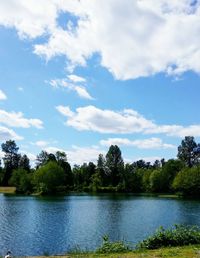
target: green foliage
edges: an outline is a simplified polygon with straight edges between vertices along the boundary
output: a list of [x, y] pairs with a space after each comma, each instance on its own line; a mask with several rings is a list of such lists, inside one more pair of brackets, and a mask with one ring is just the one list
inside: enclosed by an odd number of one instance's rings
[[62, 186], [64, 183], [64, 177], [65, 179], [64, 170], [54, 161], [49, 161], [48, 163], [38, 169], [34, 174], [34, 181], [36, 188], [37, 191], [43, 194], [54, 193], [56, 192], [57, 187]]
[[[121, 176], [121, 184], [124, 188], [124, 191], [127, 192], [140, 192], [142, 187], [142, 177], [143, 173], [142, 169], [136, 169], [133, 164], [126, 164], [124, 168], [124, 171], [122, 175]], [[123, 190], [122, 186], [121, 189]]]
[[13, 170], [18, 168], [20, 157], [20, 156], [18, 153], [19, 148], [17, 146], [15, 142], [16, 141], [10, 140], [8, 141], [7, 141], [1, 145], [2, 149], [2, 152], [4, 152], [4, 158], [3, 156], [4, 166], [4, 175], [2, 181], [2, 185], [7, 186]]
[[106, 155], [106, 173], [108, 177], [108, 184], [113, 186], [117, 186], [119, 183], [121, 178], [121, 174], [123, 174], [124, 166], [123, 158], [122, 157], [120, 148], [116, 145], [111, 145]]
[[184, 162], [186, 166], [191, 167], [197, 163], [198, 155], [195, 155], [193, 152], [194, 148], [198, 146], [197, 145], [195, 141], [193, 136], [186, 136], [184, 140], [182, 140], [181, 144], [178, 148], [178, 152], [177, 156], [180, 160]]
[[200, 196], [200, 164], [199, 166], [190, 168], [185, 168], [180, 172], [177, 175], [174, 180], [173, 184], [173, 188], [177, 191], [181, 192], [184, 195]]
[[162, 169], [157, 169], [153, 170], [151, 174], [149, 179], [150, 187], [150, 191], [153, 192], [161, 192], [165, 183], [164, 173], [163, 173]]
[[111, 253], [123, 253], [127, 252], [131, 250], [129, 246], [122, 241], [112, 242], [110, 241], [108, 236], [106, 234], [104, 237], [103, 235], [103, 240], [102, 244], [96, 251], [96, 253], [102, 254]]
[[137, 248], [142, 249], [155, 249], [163, 247], [176, 246], [181, 246], [195, 244], [200, 244], [200, 229], [197, 227], [186, 226], [180, 225], [175, 225], [175, 227], [169, 229], [165, 229], [161, 226], [155, 233], [155, 234], [149, 237], [141, 242], [137, 245]]
[[13, 173], [10, 179], [9, 184], [16, 187], [16, 192], [21, 193], [30, 193], [32, 190], [32, 174], [28, 173], [27, 170], [20, 168], [18, 169], [13, 171]]
[[[38, 192], [47, 194], [47, 193], [75, 191], [110, 192], [126, 192], [139, 193], [144, 192], [167, 193], [173, 193], [177, 191], [185, 195], [193, 195], [200, 196], [200, 174], [198, 165], [200, 161], [200, 153], [194, 150], [195, 147], [200, 145], [195, 143], [194, 137], [187, 135], [178, 148], [178, 160], [173, 159], [166, 161], [163, 159], [157, 160], [152, 164], [141, 159], [130, 164], [124, 164], [120, 148], [116, 145], [111, 145], [106, 155], [99, 154], [96, 166], [93, 162], [75, 165], [72, 170], [70, 165], [67, 161], [67, 153], [58, 151], [54, 154], [43, 151], [37, 156], [36, 171], [30, 168], [29, 160], [26, 155], [18, 154], [18, 148], [15, 142], [11, 140], [2, 144], [2, 151], [4, 152], [3, 163], [4, 167], [0, 168], [0, 184], [6, 186], [10, 183], [16, 186], [18, 192], [25, 192], [32, 189], [30, 177], [33, 175], [34, 188]], [[20, 169], [21, 172], [17, 172], [13, 175], [13, 171]]]
[[175, 177], [181, 170], [184, 166], [183, 162], [179, 160], [178, 160], [171, 159], [166, 162], [165, 163], [162, 168], [163, 174], [165, 175], [164, 184], [164, 191], [167, 192], [173, 191], [173, 189], [172, 184]]
[[99, 173], [96, 173], [92, 175], [91, 178], [91, 183], [90, 187], [93, 192], [97, 192], [102, 185], [102, 182], [101, 177]]
[[22, 155], [24, 156], [20, 156], [19, 162], [19, 166], [18, 167], [23, 169], [27, 171], [30, 171], [30, 161], [28, 157], [26, 156], [28, 155]]

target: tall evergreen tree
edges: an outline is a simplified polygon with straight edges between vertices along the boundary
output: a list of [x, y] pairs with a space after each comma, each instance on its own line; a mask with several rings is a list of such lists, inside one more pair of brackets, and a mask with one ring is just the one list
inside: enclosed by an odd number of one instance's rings
[[20, 156], [19, 163], [19, 168], [26, 170], [28, 173], [30, 170], [30, 161], [26, 154], [22, 155], [24, 156]]
[[113, 186], [117, 186], [119, 183], [123, 173], [124, 168], [124, 164], [123, 159], [122, 157], [120, 148], [116, 145], [111, 145], [109, 149], [107, 154], [106, 155], [106, 165], [108, 169], [109, 178], [110, 178], [109, 183]]
[[195, 160], [196, 156], [193, 151], [197, 146], [197, 143], [195, 141], [193, 136], [186, 136], [184, 140], [182, 140], [181, 144], [178, 148], [178, 152], [177, 156], [180, 160], [184, 162], [186, 166], [191, 167], [195, 164]]
[[2, 149], [3, 152], [5, 153], [3, 158], [4, 164], [4, 170], [5, 170], [2, 182], [2, 185], [7, 186], [13, 170], [18, 168], [20, 157], [20, 156], [18, 153], [19, 148], [17, 146], [15, 142], [16, 141], [10, 140], [8, 141], [7, 141], [1, 145]]

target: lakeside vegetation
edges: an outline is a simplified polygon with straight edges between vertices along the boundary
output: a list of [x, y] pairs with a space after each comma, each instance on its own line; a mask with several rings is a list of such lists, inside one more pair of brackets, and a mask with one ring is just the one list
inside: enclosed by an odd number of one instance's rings
[[[56, 256], [56, 258], [64, 258], [62, 257], [71, 258], [95, 258], [99, 257], [114, 258], [141, 258], [143, 257], [148, 258], [153, 258], [151, 257], [158, 258], [164, 257], [167, 258], [171, 257], [182, 258], [198, 258], [200, 255], [200, 245], [194, 245], [194, 246], [174, 247], [162, 248], [155, 250], [139, 250], [126, 253], [121, 253], [101, 254], [92, 253], [76, 254], [72, 254], [64, 256]], [[50, 257], [53, 258], [55, 257]]]
[[103, 257], [108, 258], [141, 258], [145, 257], [146, 258], [150, 258], [154, 257], [155, 258], [159, 258], [163, 257], [168, 258], [174, 257], [179, 258], [199, 258], [200, 254], [200, 245], [193, 245], [191, 246], [177, 247], [173, 247], [163, 248], [155, 250], [144, 250], [134, 251], [126, 253], [116, 253], [106, 254], [86, 253], [77, 253], [66, 255], [46, 256], [48, 255], [42, 256], [34, 256], [36, 257], [30, 256], [26, 256], [26, 258], [48, 258], [46, 257], [53, 258], [99, 258]]
[[167, 161], [163, 159], [157, 160], [152, 164], [143, 160], [139, 160], [132, 163], [124, 163], [120, 148], [116, 145], [111, 145], [106, 155], [99, 154], [97, 158], [97, 165], [92, 162], [76, 165], [72, 168], [67, 159], [67, 153], [58, 151], [55, 154], [42, 151], [37, 156], [35, 167], [31, 168], [29, 159], [26, 154], [23, 155], [19, 153], [19, 149], [14, 141], [10, 140], [1, 145], [4, 156], [0, 162], [0, 185], [4, 187], [16, 187], [16, 193], [29, 194], [35, 193], [40, 194], [48, 194], [65, 193], [70, 191], [83, 192], [123, 192], [132, 193], [177, 194], [183, 196], [191, 196], [200, 197], [200, 144], [195, 142], [194, 136], [186, 136], [182, 141], [178, 148], [177, 159], [171, 159]]
[[161, 227], [151, 236], [141, 242], [137, 244], [136, 248], [132, 248], [130, 245], [123, 241], [111, 242], [107, 236], [103, 237], [102, 245], [93, 252], [82, 252], [79, 250], [75, 250], [70, 253], [67, 257], [116, 257], [128, 257], [132, 258], [137, 257], [180, 257], [184, 258], [195, 257], [199, 257], [200, 253], [200, 229], [197, 227], [192, 227], [180, 225], [175, 225], [174, 227], [167, 229]]
[[[161, 227], [151, 236], [139, 243], [133, 247], [129, 244], [124, 241], [118, 241], [114, 242], [110, 241], [108, 236], [103, 237], [101, 246], [94, 251], [87, 251], [81, 250], [77, 248], [73, 249], [65, 255], [60, 255], [52, 256], [46, 253], [42, 256], [34, 256], [40, 258], [49, 257], [53, 258], [55, 257], [59, 258], [80, 257], [90, 258], [95, 257], [124, 258], [147, 257], [169, 257], [194, 258], [200, 256], [200, 229], [197, 227], [186, 226], [180, 225], [176, 225], [171, 228], [165, 229]], [[28, 258], [33, 258], [33, 256]]]

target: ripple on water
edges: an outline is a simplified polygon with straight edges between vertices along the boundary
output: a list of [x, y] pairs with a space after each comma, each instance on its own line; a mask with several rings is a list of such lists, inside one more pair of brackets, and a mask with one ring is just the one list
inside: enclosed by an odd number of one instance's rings
[[8, 196], [0, 195], [0, 255], [4, 255], [7, 250], [11, 249], [14, 255], [40, 255], [45, 253], [54, 254], [63, 253], [78, 246], [83, 249], [95, 249], [101, 242], [102, 235], [108, 234], [112, 240], [116, 240], [125, 238], [128, 242], [136, 243], [151, 233], [161, 225], [167, 227], [176, 223], [191, 224], [196, 224], [200, 226], [200, 201], [184, 201], [172, 199], [127, 196], [125, 195], [107, 195], [93, 196], [87, 195], [78, 196], [78, 195], [62, 197], [49, 197], [41, 198], [21, 196]]

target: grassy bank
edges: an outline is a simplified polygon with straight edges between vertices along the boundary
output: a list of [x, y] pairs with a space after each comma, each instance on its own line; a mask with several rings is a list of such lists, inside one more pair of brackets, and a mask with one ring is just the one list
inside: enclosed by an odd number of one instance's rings
[[16, 187], [0, 187], [0, 193], [14, 194], [16, 190]]
[[125, 253], [119, 254], [121, 253], [115, 254], [101, 254], [103, 255], [97, 254], [79, 254], [81, 255], [76, 254], [68, 256], [68, 257], [85, 258], [101, 257], [114, 258], [136, 258], [143, 257], [147, 258], [152, 257], [156, 258], [165, 257], [165, 258], [168, 257], [187, 258], [195, 258], [200, 257], [200, 246], [191, 246], [187, 247], [183, 247], [169, 248], [165, 248], [156, 250], [144, 251], [134, 251], [129, 253]]
[[[72, 254], [64, 256], [51, 256], [51, 258], [99, 258], [103, 257], [110, 258], [138, 258], [142, 257], [149, 258], [159, 258], [163, 257], [168, 258], [166, 257], [186, 258], [199, 258], [200, 256], [200, 245], [196, 245], [192, 246], [164, 248], [155, 250], [135, 251], [130, 252], [126, 253], [108, 254], [98, 254], [92, 253]], [[46, 256], [42, 256], [40, 257], [36, 257], [39, 258], [46, 258]], [[28, 257], [31, 258], [35, 258], [33, 257]]]

